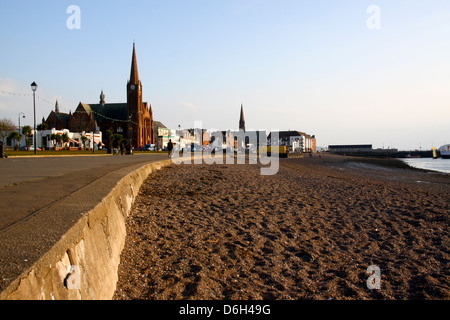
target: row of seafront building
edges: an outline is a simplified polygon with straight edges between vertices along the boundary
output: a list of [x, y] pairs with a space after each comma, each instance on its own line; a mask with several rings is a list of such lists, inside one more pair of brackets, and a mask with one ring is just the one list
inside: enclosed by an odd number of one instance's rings
[[[239, 149], [256, 149], [261, 146], [273, 144], [286, 147], [289, 153], [316, 152], [316, 137], [297, 130], [277, 131], [278, 141], [273, 141], [273, 134], [264, 130], [246, 130], [243, 108], [241, 104], [241, 113], [239, 123], [239, 130], [208, 130], [200, 128], [182, 129], [170, 129], [159, 121], [151, 121], [151, 131], [152, 138], [145, 145], [133, 146], [136, 151], [147, 146], [152, 150], [165, 150], [170, 139], [174, 144], [176, 148], [195, 148], [196, 152], [200, 148], [207, 150], [220, 149], [234, 150]], [[130, 135], [126, 128], [126, 122], [114, 129], [103, 132], [94, 119], [95, 114], [92, 110], [87, 114], [77, 109], [74, 117], [84, 116], [83, 126], [75, 126], [73, 121], [67, 121], [73, 113], [67, 114], [60, 112], [57, 100], [54, 108], [46, 119], [42, 118], [42, 123], [38, 126], [36, 143], [38, 149], [100, 149], [108, 145], [107, 140], [108, 133], [116, 135], [121, 135], [126, 143], [131, 144]], [[9, 141], [6, 145], [12, 147], [14, 143], [20, 147], [34, 145], [33, 130], [31, 130], [31, 136], [25, 137], [18, 126], [16, 130], [21, 136], [20, 141]], [[54, 139], [55, 135], [66, 136], [65, 142]], [[102, 92], [101, 99], [105, 97]], [[237, 139], [244, 136], [242, 140]], [[84, 108], [84, 104], [79, 104]]]
[[[200, 129], [170, 129], [166, 127], [160, 122], [155, 121], [155, 132], [157, 132], [157, 138], [154, 145], [150, 146], [156, 150], [165, 150], [170, 139], [175, 144], [176, 148], [190, 148], [211, 150], [219, 148], [231, 150], [238, 149], [255, 149], [261, 146], [277, 142], [272, 140], [272, 132], [268, 133], [264, 130], [256, 131], [251, 131], [221, 130], [223, 131]], [[40, 131], [36, 131], [37, 137], [37, 149], [91, 149], [93, 148], [98, 149], [107, 144], [103, 140], [104, 136], [101, 131], [89, 132], [84, 131], [80, 132], [72, 132], [67, 129], [61, 129], [51, 128], [51, 129]], [[283, 131], [277, 132], [278, 138], [278, 145], [282, 146], [286, 146], [289, 152], [316, 152], [316, 141], [315, 137], [299, 131], [291, 131]], [[28, 145], [31, 146], [34, 139], [30, 138], [27, 145], [26, 137], [19, 132], [22, 137], [20, 141], [14, 142], [21, 147]], [[67, 142], [58, 142], [51, 137], [54, 135], [65, 135], [69, 138]], [[240, 135], [245, 135], [240, 146], [236, 138]], [[13, 147], [13, 141], [8, 141], [7, 146]]]
[[[237, 131], [231, 130], [219, 131], [215, 130], [193, 129], [178, 130], [163, 128], [158, 128], [158, 148], [164, 149], [170, 140], [179, 148], [189, 148], [187, 147], [210, 149], [210, 150], [219, 148], [224, 149], [256, 149], [262, 145], [277, 144], [280, 146], [286, 146], [289, 152], [316, 152], [316, 138], [303, 132], [297, 131], [283, 131], [277, 132], [278, 141], [272, 141], [272, 132], [268, 133], [264, 130]], [[237, 137], [244, 136], [239, 146]]]

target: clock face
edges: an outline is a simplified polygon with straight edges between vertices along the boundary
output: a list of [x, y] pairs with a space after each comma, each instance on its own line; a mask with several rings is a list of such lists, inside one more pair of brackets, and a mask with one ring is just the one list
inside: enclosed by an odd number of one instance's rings
[[134, 90], [136, 88], [135, 85], [131, 85], [131, 90]]

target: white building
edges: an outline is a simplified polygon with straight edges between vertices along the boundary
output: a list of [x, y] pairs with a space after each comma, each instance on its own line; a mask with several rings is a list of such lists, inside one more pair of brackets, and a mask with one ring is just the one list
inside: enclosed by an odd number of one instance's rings
[[163, 149], [167, 147], [169, 140], [173, 141], [171, 142], [177, 144], [178, 144], [181, 137], [177, 134], [177, 130], [159, 127], [157, 130], [158, 134], [157, 143], [157, 147], [161, 149]]
[[[45, 148], [49, 149], [58, 148], [68, 148], [75, 149], [82, 148], [91, 149], [93, 148], [98, 149], [99, 143], [101, 146], [102, 136], [102, 132], [98, 132], [94, 133], [94, 139], [92, 139], [93, 132], [86, 132], [76, 133], [70, 132], [68, 129], [58, 130], [54, 129], [42, 131], [38, 131], [37, 136], [37, 145], [39, 149]], [[69, 142], [56, 143], [56, 141], [51, 139], [52, 134], [62, 135], [67, 134]], [[87, 138], [83, 146], [83, 135]]]
[[[287, 146], [290, 150], [290, 152], [310, 152], [316, 150], [316, 144], [315, 135], [311, 136], [305, 133], [298, 131], [280, 131], [278, 134], [278, 142], [280, 146]], [[268, 144], [272, 143], [271, 140], [271, 132], [268, 137]]]

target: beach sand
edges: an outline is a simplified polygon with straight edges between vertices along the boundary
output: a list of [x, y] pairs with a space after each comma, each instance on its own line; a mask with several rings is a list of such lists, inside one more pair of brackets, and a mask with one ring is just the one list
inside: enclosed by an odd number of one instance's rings
[[[288, 299], [450, 299], [449, 247], [449, 230], [450, 176], [416, 170], [402, 169], [395, 160], [381, 166], [368, 162], [359, 162], [352, 158], [327, 155], [320, 158], [316, 155], [312, 158], [280, 159], [279, 173], [273, 176], [260, 176], [260, 165], [172, 165], [150, 175], [142, 186], [127, 222], [128, 233], [119, 268], [119, 278], [114, 299], [200, 299], [207, 300]], [[368, 266], [378, 266], [381, 273], [380, 289], [368, 289]]]

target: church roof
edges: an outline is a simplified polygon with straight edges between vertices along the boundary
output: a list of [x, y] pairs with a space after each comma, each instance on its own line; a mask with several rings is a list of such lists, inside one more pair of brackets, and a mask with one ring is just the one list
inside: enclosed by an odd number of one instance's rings
[[70, 116], [68, 113], [63, 113], [57, 112], [56, 115], [59, 120], [64, 121], [68, 121], [68, 120]]
[[79, 105], [84, 108], [84, 109], [86, 112], [87, 113], [91, 113], [92, 111], [92, 110], [89, 104], [81, 103]]
[[105, 104], [102, 109], [103, 109], [101, 113], [105, 116], [114, 119], [124, 120], [128, 120], [127, 117], [127, 103], [111, 103], [109, 104]]
[[107, 103], [103, 105], [101, 104], [84, 104], [80, 104], [83, 106], [87, 113], [94, 111], [94, 119], [100, 123], [106, 121], [110, 121], [113, 119], [124, 121], [127, 120], [127, 103]]
[[58, 120], [61, 124], [63, 127], [67, 127], [69, 122], [70, 116], [70, 114], [65, 113], [55, 112], [53, 109], [45, 121], [44, 117], [42, 122], [46, 122], [47, 120], [52, 118], [52, 116]]
[[61, 121], [65, 124], [68, 120], [69, 118], [69, 114], [65, 113], [56, 112], [53, 110], [49, 113], [51, 114], [49, 115], [54, 114], [57, 119]]
[[164, 126], [161, 122], [157, 121], [153, 121], [153, 124], [154, 128], [166, 128], [166, 126]]

